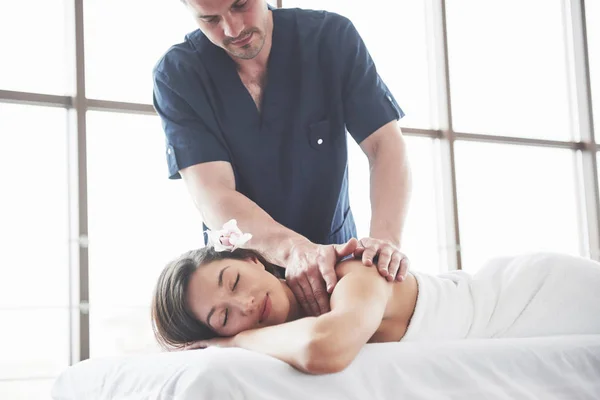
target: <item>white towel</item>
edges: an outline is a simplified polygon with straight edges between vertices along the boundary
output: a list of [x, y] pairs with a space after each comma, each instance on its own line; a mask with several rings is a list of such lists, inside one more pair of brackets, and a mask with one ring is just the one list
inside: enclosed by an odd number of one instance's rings
[[585, 258], [553, 253], [537, 253], [508, 258], [495, 258], [473, 275], [460, 270], [434, 276], [414, 272], [419, 290], [415, 311], [407, 331], [402, 341], [433, 340], [448, 340], [470, 338], [524, 337], [577, 334], [600, 334], [600, 263]]

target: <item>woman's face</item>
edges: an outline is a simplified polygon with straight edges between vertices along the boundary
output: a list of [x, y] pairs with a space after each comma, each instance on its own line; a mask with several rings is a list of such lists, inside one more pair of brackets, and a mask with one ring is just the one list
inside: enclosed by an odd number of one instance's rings
[[189, 283], [187, 299], [187, 303], [195, 317], [215, 331], [219, 336], [233, 336], [245, 330], [280, 324], [286, 321], [290, 308], [290, 303], [281, 281], [267, 271], [259, 260], [253, 258], [246, 260], [238, 260], [228, 259], [215, 261], [200, 267], [193, 273]]

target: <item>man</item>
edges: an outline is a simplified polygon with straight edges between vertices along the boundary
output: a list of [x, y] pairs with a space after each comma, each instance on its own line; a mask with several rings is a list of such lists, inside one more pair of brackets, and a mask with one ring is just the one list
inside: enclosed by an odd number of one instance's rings
[[[334, 13], [272, 8], [263, 0], [183, 0], [198, 22], [200, 29], [186, 36], [185, 42], [172, 47], [157, 64], [154, 71], [154, 103], [165, 129], [170, 179], [182, 177], [208, 228], [217, 229], [234, 217], [243, 231], [253, 233], [248, 246], [260, 251], [273, 263], [286, 267], [286, 277], [296, 297], [309, 315], [318, 315], [329, 310], [328, 295], [336, 283], [335, 262], [353, 253], [367, 265], [375, 263], [385, 279], [402, 281], [408, 270], [408, 259], [400, 252], [401, 236], [411, 185], [404, 140], [396, 121], [404, 114], [379, 76], [364, 43], [350, 21]], [[370, 164], [372, 217], [369, 237], [361, 240], [358, 249], [347, 242], [357, 234], [348, 197], [346, 128], [367, 155]]]

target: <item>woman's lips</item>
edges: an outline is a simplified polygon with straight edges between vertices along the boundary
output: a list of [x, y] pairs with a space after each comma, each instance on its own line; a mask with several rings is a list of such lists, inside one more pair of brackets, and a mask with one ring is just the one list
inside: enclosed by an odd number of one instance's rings
[[264, 304], [262, 310], [261, 315], [259, 319], [259, 323], [261, 323], [265, 321], [268, 317], [270, 313], [272, 305], [271, 302], [268, 292], [265, 297]]

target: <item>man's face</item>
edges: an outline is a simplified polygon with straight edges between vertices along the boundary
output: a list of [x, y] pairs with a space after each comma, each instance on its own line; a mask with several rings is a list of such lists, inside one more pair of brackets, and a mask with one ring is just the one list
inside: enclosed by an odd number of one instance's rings
[[258, 55], [264, 46], [267, 33], [269, 12], [265, 0], [187, 0], [188, 7], [193, 13], [199, 24], [202, 31], [212, 43], [224, 49], [234, 57], [244, 59], [252, 59]]

